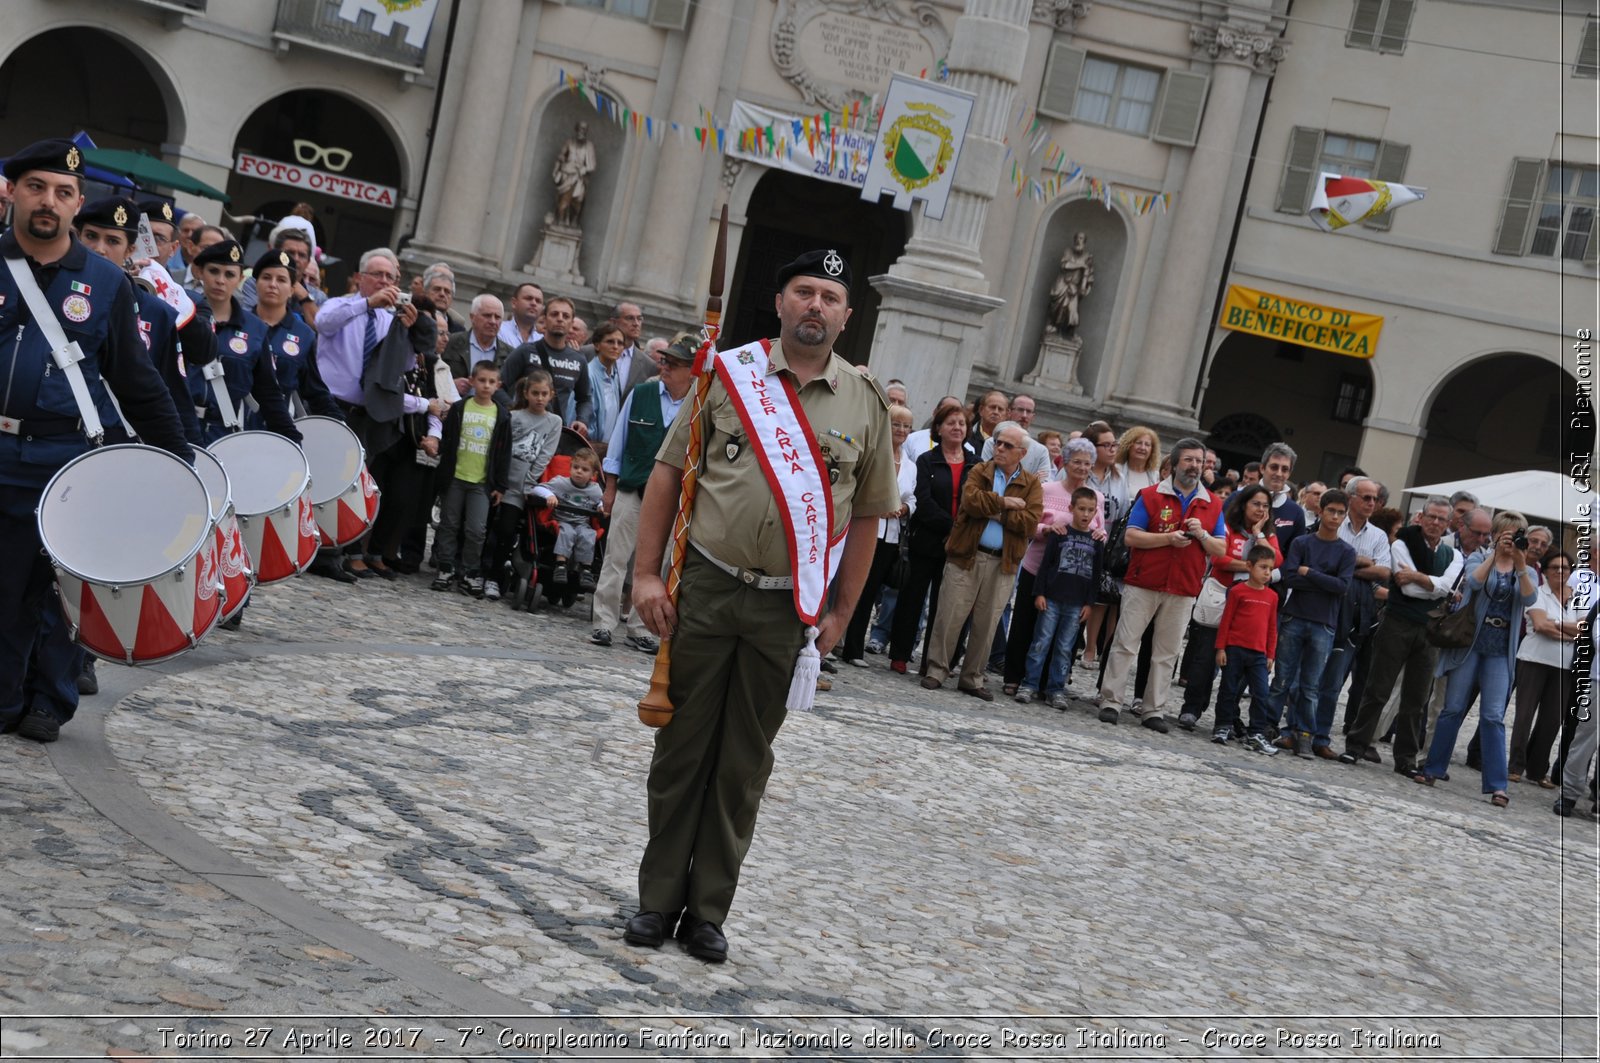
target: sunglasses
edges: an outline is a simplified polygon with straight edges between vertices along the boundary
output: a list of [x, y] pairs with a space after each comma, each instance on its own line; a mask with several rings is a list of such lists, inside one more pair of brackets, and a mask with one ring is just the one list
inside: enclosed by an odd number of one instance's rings
[[996, 440], [994, 444], [996, 450], [1003, 449], [1009, 450], [1022, 449], [1018, 445], [1002, 440]]

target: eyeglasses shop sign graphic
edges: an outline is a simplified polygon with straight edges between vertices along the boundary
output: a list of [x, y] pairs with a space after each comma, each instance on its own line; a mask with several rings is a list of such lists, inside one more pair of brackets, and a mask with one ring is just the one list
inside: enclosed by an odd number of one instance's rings
[[239, 174], [293, 187], [319, 192], [375, 206], [394, 208], [397, 198], [397, 189], [318, 169], [241, 152], [237, 158], [235, 170]]
[[923, 199], [925, 216], [942, 219], [975, 100], [972, 94], [895, 72], [892, 76], [877, 134], [877, 141], [862, 190], [862, 199], [876, 203], [884, 192], [892, 193], [896, 209], [910, 210], [913, 199]]

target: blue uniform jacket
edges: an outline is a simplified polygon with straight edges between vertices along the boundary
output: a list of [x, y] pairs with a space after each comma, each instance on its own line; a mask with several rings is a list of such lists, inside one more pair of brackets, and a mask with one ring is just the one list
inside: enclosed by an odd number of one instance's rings
[[[86, 249], [74, 236], [66, 254], [55, 264], [30, 267], [68, 340], [77, 342], [86, 357], [79, 364], [109, 443], [127, 441], [106, 386], [115, 392], [128, 419], [143, 440], [192, 462], [192, 454], [169, 392], [144, 349], [137, 324], [133, 286], [122, 269]], [[19, 434], [0, 432], [0, 483], [41, 489], [62, 465], [89, 449], [68, 380], [54, 363], [49, 345], [27, 307], [8, 270], [0, 266], [0, 414], [23, 421]], [[27, 259], [11, 232], [0, 235], [0, 257]], [[40, 431], [29, 431], [29, 420], [37, 421]]]
[[[316, 334], [314, 328], [294, 313], [287, 313], [278, 324], [266, 326], [264, 348], [273, 365], [279, 386], [286, 399], [298, 394], [308, 414], [327, 416], [343, 421], [343, 414], [321, 378], [316, 365]], [[258, 412], [252, 411], [246, 419], [247, 427], [254, 429], [265, 428], [265, 422]]]
[[[217, 355], [224, 367], [224, 379], [231, 402], [243, 416], [251, 413], [243, 400], [253, 396], [258, 405], [261, 421], [265, 427], [298, 443], [302, 439], [294, 424], [265, 346], [267, 327], [259, 318], [242, 308], [234, 296], [228, 322], [212, 321]], [[198, 367], [190, 366], [189, 371], [190, 390], [200, 389], [199, 403], [206, 410], [203, 419], [208, 437], [213, 438], [223, 430], [223, 421], [210, 387]], [[202, 295], [197, 297], [198, 306], [208, 307]]]

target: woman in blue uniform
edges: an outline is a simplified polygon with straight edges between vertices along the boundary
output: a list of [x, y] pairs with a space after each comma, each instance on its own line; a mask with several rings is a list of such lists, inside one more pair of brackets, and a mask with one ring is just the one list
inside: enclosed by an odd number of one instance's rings
[[[242, 250], [236, 241], [227, 239], [209, 246], [195, 256], [192, 265], [201, 283], [203, 304], [209, 310], [216, 341], [216, 355], [222, 366], [227, 395], [236, 416], [242, 421], [253, 399], [264, 427], [299, 443], [302, 437], [295, 427], [265, 346], [267, 327], [256, 315], [244, 310], [234, 295], [243, 277]], [[204, 379], [202, 430], [207, 443], [215, 442], [229, 431], [214, 387]], [[190, 368], [191, 385], [204, 375], [202, 369]]]
[[[293, 257], [281, 248], [266, 253], [253, 267], [257, 298], [255, 315], [266, 327], [263, 348], [274, 368], [276, 379], [293, 413], [328, 416], [343, 421], [343, 415], [319, 375], [315, 362], [316, 332], [288, 305], [293, 296], [295, 263]], [[267, 427], [259, 412], [252, 411], [246, 419], [246, 427], [256, 429]]]

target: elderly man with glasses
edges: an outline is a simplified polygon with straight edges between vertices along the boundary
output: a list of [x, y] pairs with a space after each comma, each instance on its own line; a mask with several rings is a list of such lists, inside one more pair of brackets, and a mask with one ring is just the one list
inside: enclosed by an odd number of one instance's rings
[[1394, 745], [1394, 771], [1410, 776], [1416, 769], [1415, 758], [1422, 751], [1428, 704], [1438, 652], [1425, 638], [1428, 611], [1451, 592], [1464, 563], [1461, 554], [1444, 541], [1451, 514], [1450, 499], [1432, 495], [1425, 504], [1419, 524], [1404, 527], [1391, 547], [1390, 591], [1384, 616], [1373, 636], [1373, 662], [1359, 709], [1346, 737], [1346, 749], [1339, 759], [1345, 764], [1356, 764], [1373, 744], [1383, 709], [1397, 681], [1402, 685]]

